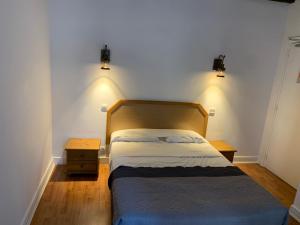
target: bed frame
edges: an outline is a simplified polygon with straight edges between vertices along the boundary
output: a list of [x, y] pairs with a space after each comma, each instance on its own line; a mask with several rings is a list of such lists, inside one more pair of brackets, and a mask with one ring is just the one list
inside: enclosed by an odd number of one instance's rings
[[204, 108], [200, 104], [185, 102], [155, 101], [141, 100], [120, 100], [108, 110], [107, 115], [106, 142], [107, 146], [109, 144], [112, 132], [123, 129], [145, 128], [154, 129], [181, 129], [192, 130], [198, 133], [204, 137], [206, 136], [207, 125], [208, 119], [208, 115]]

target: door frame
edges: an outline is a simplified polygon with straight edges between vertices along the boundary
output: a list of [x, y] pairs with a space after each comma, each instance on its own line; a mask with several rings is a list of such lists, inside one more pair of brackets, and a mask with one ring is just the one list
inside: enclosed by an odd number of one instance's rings
[[288, 37], [288, 40], [285, 40], [280, 55], [279, 62], [277, 70], [278, 71], [274, 80], [271, 94], [268, 109], [262, 138], [260, 147], [259, 158], [259, 164], [265, 167], [269, 166], [268, 165], [268, 155], [270, 151], [271, 142], [273, 137], [273, 128], [278, 116], [278, 106], [287, 75], [287, 67], [290, 55], [291, 49], [296, 48], [293, 43], [290, 39], [292, 37]]

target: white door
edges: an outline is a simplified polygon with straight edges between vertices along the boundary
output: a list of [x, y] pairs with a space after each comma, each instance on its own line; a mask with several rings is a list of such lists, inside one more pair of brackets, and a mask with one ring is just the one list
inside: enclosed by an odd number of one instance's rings
[[300, 48], [293, 47], [290, 51], [285, 74], [285, 78], [278, 103], [276, 118], [274, 122], [269, 150], [266, 163], [267, 168], [291, 185], [296, 188], [300, 182]]

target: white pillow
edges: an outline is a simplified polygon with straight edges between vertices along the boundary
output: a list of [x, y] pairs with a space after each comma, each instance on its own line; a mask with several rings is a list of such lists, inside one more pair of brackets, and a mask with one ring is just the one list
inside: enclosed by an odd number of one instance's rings
[[196, 143], [200, 144], [201, 143], [205, 143], [205, 140], [203, 138], [199, 137], [192, 136], [186, 135], [177, 135], [173, 136], [170, 136], [166, 138], [166, 142], [171, 143]]
[[117, 136], [113, 137], [111, 142], [113, 143], [114, 142], [159, 142], [159, 138], [157, 137], [152, 137], [148, 136], [150, 137], [144, 136]]
[[123, 130], [120, 130], [113, 132], [111, 138], [111, 142], [158, 142], [163, 141], [169, 143], [203, 143], [207, 142], [202, 136], [195, 132], [190, 130], [168, 129], [127, 129]]

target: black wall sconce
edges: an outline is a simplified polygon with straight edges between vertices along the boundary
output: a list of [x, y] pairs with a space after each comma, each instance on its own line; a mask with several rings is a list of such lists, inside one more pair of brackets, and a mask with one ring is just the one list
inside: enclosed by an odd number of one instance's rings
[[110, 53], [110, 49], [109, 49], [107, 44], [106, 43], [103, 49], [101, 49], [101, 69], [106, 70], [110, 70], [109, 64], [110, 62], [110, 58], [111, 54]]
[[218, 72], [217, 77], [221, 77], [223, 78], [225, 77], [224, 72], [226, 69], [224, 65], [224, 63], [225, 55], [219, 55], [219, 57], [214, 59], [213, 70]]

